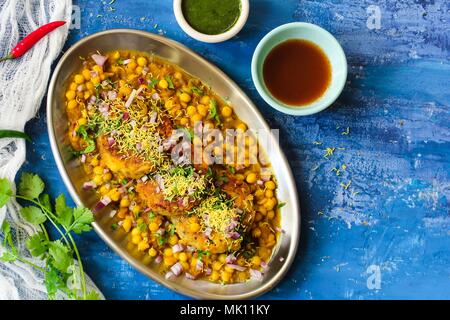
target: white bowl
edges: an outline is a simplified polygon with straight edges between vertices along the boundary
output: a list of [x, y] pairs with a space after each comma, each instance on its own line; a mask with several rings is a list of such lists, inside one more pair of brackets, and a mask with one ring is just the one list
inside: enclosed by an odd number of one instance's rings
[[186, 20], [183, 13], [182, 8], [182, 0], [173, 0], [173, 8], [174, 12], [177, 22], [184, 32], [186, 33], [191, 37], [199, 41], [210, 43], [216, 43], [225, 41], [231, 38], [241, 31], [247, 20], [249, 13], [249, 0], [241, 0], [241, 13], [238, 19], [232, 28], [225, 32], [220, 34], [214, 35], [210, 35], [202, 33], [192, 28]]

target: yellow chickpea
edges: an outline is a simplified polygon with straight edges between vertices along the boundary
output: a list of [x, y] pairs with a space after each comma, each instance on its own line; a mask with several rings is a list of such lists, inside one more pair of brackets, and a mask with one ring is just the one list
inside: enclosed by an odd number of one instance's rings
[[132, 229], [131, 234], [132, 236], [139, 235], [142, 233], [140, 232], [139, 228], [136, 227]]
[[83, 75], [81, 74], [76, 74], [74, 77], [74, 82], [79, 85], [79, 84], [83, 84], [85, 81], [85, 79]]
[[271, 211], [268, 211], [267, 213], [267, 217], [270, 221], [271, 220], [275, 217], [275, 213], [272, 209]]
[[164, 265], [168, 267], [172, 266], [173, 265], [177, 262], [177, 259], [175, 257], [171, 256], [166, 256], [168, 257], [164, 257]]
[[101, 67], [97, 65], [96, 65], [92, 68], [93, 70], [93, 71], [99, 74], [103, 73], [103, 71], [102, 67]]
[[136, 216], [140, 211], [141, 209], [139, 205], [134, 205], [131, 210]]
[[144, 251], [148, 249], [149, 247], [149, 245], [147, 241], [143, 240], [139, 242], [138, 245], [138, 251]]
[[229, 117], [231, 116], [233, 112], [232, 108], [228, 106], [224, 106], [222, 109], [221, 114], [225, 117]]
[[182, 94], [181, 92], [180, 99], [181, 101], [187, 103], [191, 101], [191, 96], [188, 94], [183, 92]]
[[218, 271], [220, 270], [223, 264], [219, 261], [214, 261], [212, 265], [212, 269]]
[[117, 51], [115, 51], [112, 55], [112, 57], [114, 60], [118, 60], [120, 57], [120, 53]]
[[112, 175], [111, 172], [108, 172], [103, 175], [103, 180], [104, 182], [108, 182], [112, 179]]
[[256, 182], [257, 181], [257, 177], [256, 173], [252, 173], [254, 172], [250, 173], [249, 173], [246, 178], [246, 182], [250, 184], [252, 184]]
[[108, 194], [108, 195], [111, 200], [116, 202], [119, 201], [120, 197], [120, 193], [118, 189], [116, 188], [112, 189]]
[[174, 234], [175, 235], [172, 235], [170, 236], [168, 241], [171, 246], [172, 244], [172, 246], [178, 243], [178, 236]]
[[269, 199], [268, 199], [266, 203], [265, 202], [264, 206], [267, 210], [271, 210], [275, 207], [276, 203], [277, 202], [275, 198], [271, 198]]
[[137, 65], [136, 61], [134, 59], [130, 59], [129, 63], [127, 65], [127, 69], [132, 70], [136, 69]]
[[253, 228], [252, 235], [254, 238], [259, 238], [261, 235], [261, 230], [259, 228], [255, 228], [254, 230]]
[[218, 259], [220, 263], [224, 264], [226, 263], [226, 259], [227, 255], [223, 254], [220, 254]]
[[247, 128], [246, 124], [242, 123], [239, 123], [236, 127], [236, 129], [241, 131], [244, 132], [248, 129]]
[[189, 226], [189, 230], [194, 233], [199, 231], [201, 227], [200, 226], [198, 223], [191, 223]]
[[144, 67], [138, 66], [135, 70], [136, 75], [138, 75], [142, 74], [143, 68]]
[[131, 224], [131, 220], [127, 219], [123, 222], [122, 226], [125, 231], [125, 232], [129, 232], [131, 228], [132, 222]]
[[171, 248], [165, 248], [163, 252], [164, 256], [170, 257], [168, 256], [173, 256], [173, 252]]
[[154, 257], [157, 255], [157, 251], [152, 247], [153, 248], [150, 248], [148, 252], [149, 256]]
[[226, 283], [230, 281], [232, 274], [226, 271], [222, 271], [220, 277], [221, 275], [221, 280]]
[[251, 259], [251, 262], [254, 267], [259, 267], [261, 264], [261, 259], [260, 257], [255, 255], [255, 257], [254, 255]]
[[194, 123], [202, 120], [203, 118], [204, 117], [200, 114], [196, 114], [191, 117], [191, 122]]
[[168, 87], [168, 83], [165, 79], [161, 79], [158, 84], [158, 86], [162, 89], [167, 89]]
[[150, 231], [155, 232], [159, 229], [159, 227], [157, 223], [155, 222], [151, 222], [149, 225], [149, 227]]
[[96, 77], [91, 78], [91, 81], [94, 86], [98, 85], [99, 83], [100, 85], [100, 81], [101, 81], [99, 77], [98, 76]]
[[208, 96], [203, 96], [200, 101], [201, 104], [205, 105], [209, 105], [210, 101], [210, 97]]
[[129, 207], [130, 205], [130, 201], [128, 197], [124, 197], [126, 198], [122, 198], [120, 202], [120, 207], [125, 208]]
[[191, 117], [197, 113], [197, 110], [195, 106], [190, 105], [190, 106], [187, 107], [186, 112], [189, 117]]
[[134, 235], [133, 237], [132, 235], [131, 242], [136, 245], [139, 244], [140, 241], [142, 240], [140, 235]]
[[189, 123], [189, 119], [185, 117], [184, 117], [180, 119], [180, 124], [183, 125], [187, 125]]
[[78, 86], [78, 84], [74, 82], [72, 82], [69, 87], [70, 90], [76, 91]]
[[98, 186], [102, 184], [103, 182], [103, 177], [101, 175], [97, 175], [93, 178], [93, 182]]
[[208, 114], [209, 110], [209, 108], [207, 106], [200, 104], [197, 107], [198, 113], [204, 117]]
[[74, 90], [70, 90], [66, 92], [66, 96], [67, 100], [74, 100], [76, 96], [76, 92]]
[[275, 190], [276, 186], [274, 182], [272, 181], [266, 181], [265, 183], [265, 187], [270, 190]]
[[109, 185], [102, 185], [99, 190], [100, 194], [103, 195], [107, 195], [109, 193], [110, 187]]
[[96, 166], [93, 171], [94, 173], [98, 175], [102, 175], [104, 171], [103, 167], [99, 166]]
[[67, 105], [67, 108], [70, 110], [76, 108], [78, 106], [78, 102], [75, 100], [70, 100]]
[[220, 277], [220, 273], [217, 271], [213, 271], [210, 276], [211, 281], [218, 281]]
[[268, 190], [265, 191], [265, 197], [267, 198], [271, 198], [275, 195], [274, 194], [273, 190], [268, 189]]
[[185, 262], [187, 262], [188, 258], [187, 254], [185, 252], [181, 252], [179, 255], [179, 257], [178, 257], [180, 261]]
[[145, 67], [147, 64], [147, 59], [144, 57], [139, 57], [137, 60], [137, 64], [142, 67]]

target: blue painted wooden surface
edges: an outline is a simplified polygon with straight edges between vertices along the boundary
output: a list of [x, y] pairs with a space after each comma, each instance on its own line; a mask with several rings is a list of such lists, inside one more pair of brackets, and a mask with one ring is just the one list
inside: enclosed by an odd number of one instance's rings
[[[270, 299], [377, 299], [400, 298], [450, 298], [450, 129], [450, 23], [449, 4], [447, 0], [380, 1], [381, 29], [373, 31], [367, 27], [367, 7], [378, 4], [371, 1], [329, 0], [325, 1], [273, 0], [252, 1], [249, 21], [241, 33], [230, 41], [220, 44], [204, 44], [188, 38], [178, 26], [172, 13], [171, 1], [119, 0], [108, 6], [108, 0], [100, 1], [75, 0], [81, 9], [81, 30], [72, 30], [67, 46], [87, 35], [110, 28], [134, 28], [162, 34], [183, 43], [220, 67], [244, 89], [258, 106], [272, 127], [281, 129], [281, 143], [288, 156], [296, 178], [302, 205], [302, 237], [297, 259], [288, 275], [276, 288], [262, 297]], [[291, 21], [304, 21], [318, 24], [333, 33], [341, 43], [348, 57], [349, 69], [348, 83], [342, 95], [333, 107], [319, 114], [307, 117], [287, 116], [273, 110], [261, 100], [252, 83], [250, 73], [251, 56], [259, 40], [274, 27]], [[78, 240], [87, 271], [108, 299], [178, 299], [183, 297], [149, 280], [134, 270], [114, 253], [92, 232]], [[25, 169], [39, 173], [45, 178], [53, 195], [66, 191], [58, 173], [49, 147], [44, 107], [37, 118], [29, 123], [27, 131], [35, 141], [29, 149]], [[380, 269], [381, 281], [379, 290], [367, 285], [371, 264]], [[325, 147], [338, 148], [328, 160], [323, 157]], [[347, 164], [347, 169], [339, 175], [332, 169]], [[342, 185], [351, 181], [347, 190]], [[343, 135], [348, 126], [349, 134]]]

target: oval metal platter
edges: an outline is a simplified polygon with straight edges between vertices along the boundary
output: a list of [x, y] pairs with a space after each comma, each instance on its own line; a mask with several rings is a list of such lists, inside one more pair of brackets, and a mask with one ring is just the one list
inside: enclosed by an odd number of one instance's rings
[[[115, 29], [94, 34], [81, 40], [69, 49], [60, 60], [53, 74], [48, 92], [47, 109], [48, 130], [53, 154], [59, 171], [66, 186], [76, 204], [91, 208], [99, 201], [95, 193], [82, 192], [82, 184], [87, 178], [78, 160], [72, 159], [67, 134], [67, 117], [65, 112], [64, 93], [70, 76], [81, 67], [82, 62], [78, 57], [89, 55], [96, 51], [104, 52], [123, 49], [148, 52], [179, 66], [188, 73], [208, 84], [220, 97], [226, 97], [239, 117], [248, 124], [250, 129], [270, 131], [269, 127], [256, 107], [239, 87], [219, 69], [186, 47], [172, 40], [148, 32], [126, 29]], [[190, 280], [180, 276], [174, 280], [167, 280], [144, 256], [128, 245], [128, 236], [122, 229], [113, 231], [111, 227], [112, 221], [108, 208], [96, 215], [93, 227], [100, 237], [116, 252], [138, 270], [154, 280], [175, 291], [188, 296], [203, 299], [248, 299], [262, 294], [273, 288], [284, 277], [295, 257], [299, 240], [300, 226], [300, 207], [295, 182], [289, 165], [274, 136], [270, 134], [269, 138], [271, 147], [266, 153], [270, 161], [279, 184], [278, 191], [278, 199], [287, 203], [281, 210], [281, 226], [283, 230], [269, 263], [269, 268], [260, 281], [253, 280], [238, 284], [223, 285], [201, 280]]]

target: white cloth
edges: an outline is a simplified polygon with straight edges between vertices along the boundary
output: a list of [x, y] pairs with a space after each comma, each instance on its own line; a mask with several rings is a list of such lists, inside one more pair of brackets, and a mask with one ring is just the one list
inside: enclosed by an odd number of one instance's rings
[[[52, 64], [59, 54], [67, 37], [69, 24], [71, 20], [72, 0], [0, 0], [0, 57], [7, 56], [15, 45], [25, 36], [39, 27], [49, 22], [59, 20], [67, 21], [66, 25], [57, 29], [37, 43], [32, 49], [19, 59], [0, 62], [0, 129], [12, 129], [22, 131], [26, 122], [36, 115], [46, 91]], [[29, 266], [20, 262], [10, 263], [0, 263], [0, 299], [46, 299], [47, 296], [42, 274]], [[15, 201], [11, 201], [8, 205], [0, 209], [0, 227], [5, 219], [10, 223], [20, 254], [27, 257], [38, 265], [42, 265], [41, 261], [31, 258], [25, 246], [25, 240], [32, 234], [36, 232], [36, 228], [25, 221], [18, 214], [20, 207]], [[12, 181], [25, 159], [25, 141], [20, 139], [0, 139], [0, 177], [7, 178]], [[88, 289], [97, 289], [88, 278]], [[62, 299], [66, 298], [62, 293], [56, 297]], [[0, 245], [0, 256], [4, 250]]]

